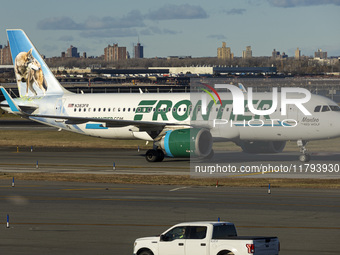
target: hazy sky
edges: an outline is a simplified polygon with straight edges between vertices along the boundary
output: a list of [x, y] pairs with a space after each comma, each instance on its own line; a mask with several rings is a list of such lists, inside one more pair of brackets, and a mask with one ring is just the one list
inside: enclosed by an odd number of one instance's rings
[[174, 0], [170, 1], [150, 0], [131, 0], [123, 1], [101, 0], [60, 0], [56, 1], [48, 0], [14, 0], [1, 2], [0, 28], [0, 44], [5, 44], [7, 40], [5, 29], [10, 28], [21, 28], [26, 32], [40, 53], [48, 57], [59, 56], [61, 51], [65, 51], [71, 45], [76, 46], [81, 54], [86, 51], [89, 56], [95, 56], [102, 55], [105, 47], [109, 44], [117, 43], [121, 46], [126, 46], [132, 57], [133, 52], [132, 47], [139, 41], [144, 47], [144, 57], [164, 57], [172, 55], [189, 55], [195, 57], [216, 56], [218, 47], [222, 46], [222, 41], [226, 41], [235, 56], [242, 56], [242, 52], [249, 44], [252, 48], [254, 56], [270, 56], [273, 49], [293, 56], [295, 49], [299, 46], [303, 55], [312, 55], [319, 48], [328, 52], [328, 56], [340, 56], [340, 0], [200, 0], [192, 1]]

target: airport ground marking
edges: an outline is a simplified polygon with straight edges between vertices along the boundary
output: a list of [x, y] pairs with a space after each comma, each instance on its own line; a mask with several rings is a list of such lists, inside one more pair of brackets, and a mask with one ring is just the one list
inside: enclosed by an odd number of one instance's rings
[[175, 188], [168, 191], [171, 192], [175, 191], [189, 188], [190, 187], [178, 187], [180, 188]]

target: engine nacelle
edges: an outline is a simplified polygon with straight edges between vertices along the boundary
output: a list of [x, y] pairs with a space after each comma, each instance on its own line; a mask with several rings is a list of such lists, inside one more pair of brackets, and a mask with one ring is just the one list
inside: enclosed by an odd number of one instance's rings
[[286, 144], [286, 142], [284, 141], [257, 141], [251, 142], [245, 141], [240, 144], [243, 151], [243, 152], [250, 153], [278, 153], [282, 152]]
[[174, 157], [192, 157], [190, 156], [199, 157], [206, 157], [212, 152], [212, 148], [213, 142], [211, 132], [205, 129], [191, 128], [186, 129], [182, 129], [174, 130], [167, 131], [165, 136], [161, 140], [160, 144], [161, 148], [165, 150], [167, 156]]

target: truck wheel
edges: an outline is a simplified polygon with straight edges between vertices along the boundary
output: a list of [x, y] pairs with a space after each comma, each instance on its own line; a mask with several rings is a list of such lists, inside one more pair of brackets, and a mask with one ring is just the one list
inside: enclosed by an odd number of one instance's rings
[[218, 255], [234, 255], [234, 253], [230, 251], [222, 251], [217, 254]]
[[144, 250], [139, 253], [137, 254], [140, 255], [153, 255], [153, 253], [149, 250]]

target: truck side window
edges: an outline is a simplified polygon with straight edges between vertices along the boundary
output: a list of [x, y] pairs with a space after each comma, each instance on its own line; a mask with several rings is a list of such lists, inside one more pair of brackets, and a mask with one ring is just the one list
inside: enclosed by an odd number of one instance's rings
[[181, 227], [176, 227], [172, 229], [166, 233], [161, 236], [161, 241], [172, 241], [178, 239], [184, 239], [188, 238], [186, 236], [187, 233], [186, 232], [187, 227], [185, 226], [179, 226]]
[[213, 239], [228, 239], [229, 237], [233, 237], [237, 236], [236, 230], [234, 225], [226, 224], [221, 224], [217, 225], [214, 225], [213, 232], [212, 240]]
[[190, 226], [188, 230], [187, 228], [187, 239], [204, 239], [206, 236], [207, 231], [207, 227], [203, 226]]

